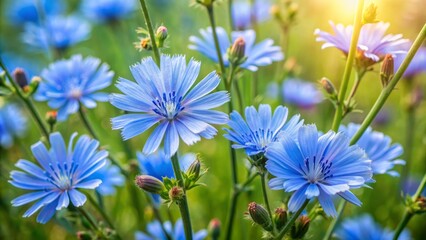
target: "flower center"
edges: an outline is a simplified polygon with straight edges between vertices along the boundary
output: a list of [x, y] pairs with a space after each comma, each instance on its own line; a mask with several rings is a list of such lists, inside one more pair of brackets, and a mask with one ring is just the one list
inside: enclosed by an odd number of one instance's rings
[[80, 99], [82, 96], [82, 90], [78, 88], [74, 88], [72, 89], [71, 89], [69, 93], [69, 97], [75, 99]]
[[305, 166], [307, 171], [305, 173], [307, 180], [313, 183], [333, 177], [333, 174], [329, 173], [331, 172], [332, 162], [329, 160], [325, 160], [323, 156], [318, 162], [316, 155], [312, 157], [309, 157], [304, 160]]
[[57, 180], [56, 182], [59, 188], [63, 190], [67, 190], [71, 189], [72, 183], [71, 184], [71, 180], [68, 176], [64, 175], [60, 175]]
[[270, 129], [258, 129], [250, 134], [248, 137], [256, 144], [258, 149], [261, 150], [265, 150], [265, 149], [270, 143], [275, 141], [275, 137], [273, 133]]
[[156, 113], [170, 120], [174, 119], [184, 108], [181, 104], [182, 97], [177, 97], [175, 91], [172, 92], [168, 94], [164, 93], [161, 99], [158, 98], [152, 101], [155, 107], [153, 110]]

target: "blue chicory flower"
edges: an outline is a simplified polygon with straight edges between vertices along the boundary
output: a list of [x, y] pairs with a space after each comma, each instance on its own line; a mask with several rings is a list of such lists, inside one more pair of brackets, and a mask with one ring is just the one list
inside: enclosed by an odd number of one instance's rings
[[40, 25], [29, 23], [25, 25], [25, 31], [22, 36], [22, 41], [38, 50], [47, 51], [49, 48], [53, 48], [59, 51], [63, 51], [76, 44], [89, 38], [91, 28], [89, 24], [76, 16], [53, 16], [46, 19], [44, 23]]
[[[147, 234], [139, 231], [135, 235], [135, 240], [166, 240], [168, 239], [163, 232], [159, 221], [154, 221], [147, 224]], [[171, 236], [173, 240], [185, 240], [185, 237], [182, 219], [178, 219], [175, 224], [174, 229], [169, 221], [163, 223], [164, 228], [167, 233]], [[206, 238], [208, 234], [207, 230], [203, 229], [194, 234], [193, 237], [194, 240], [202, 240]]]
[[253, 20], [258, 23], [268, 20], [270, 16], [269, 10], [271, 6], [270, 0], [255, 0], [253, 5], [248, 1], [234, 1], [232, 4], [232, 15], [233, 23], [235, 28], [240, 30], [247, 29], [252, 25]]
[[[231, 42], [224, 28], [217, 27], [216, 30], [218, 36], [220, 48], [225, 66], [229, 66], [229, 62], [227, 54], [228, 49], [237, 38], [242, 37], [245, 42], [245, 51], [246, 61], [240, 66], [251, 71], [257, 71], [259, 66], [266, 66], [271, 64], [276, 61], [280, 61], [284, 59], [284, 56], [279, 46], [273, 46], [274, 41], [271, 39], [267, 39], [259, 43], [255, 44], [256, 34], [254, 30], [238, 31], [232, 32], [232, 42]], [[209, 28], [200, 30], [201, 38], [194, 36], [190, 36], [191, 45], [188, 45], [190, 49], [198, 51], [218, 64], [218, 58], [212, 33], [212, 29], [210, 26]]]
[[[344, 240], [392, 240], [393, 238], [394, 232], [387, 228], [383, 228], [377, 223], [374, 220], [370, 215], [365, 214], [352, 219], [345, 219], [341, 225], [336, 231], [336, 238]], [[411, 239], [410, 234], [408, 230], [404, 230], [398, 239], [401, 240], [407, 240]]]
[[337, 213], [333, 203], [333, 197], [337, 195], [354, 204], [360, 206], [361, 202], [349, 189], [360, 188], [370, 181], [372, 176], [371, 161], [367, 159], [363, 150], [355, 145], [349, 146], [349, 138], [343, 133], [335, 133], [331, 131], [321, 136], [314, 124], [300, 127], [297, 140], [284, 136], [280, 142], [271, 144], [266, 151], [266, 168], [274, 177], [269, 182], [269, 187], [274, 190], [284, 189], [287, 192], [294, 192], [289, 200], [288, 207], [291, 212], [296, 212], [303, 204], [308, 199], [318, 198], [319, 202], [327, 215], [336, 216]]
[[110, 86], [114, 73], [110, 71], [108, 65], [93, 57], [88, 57], [84, 58], [80, 55], [75, 55], [67, 60], [60, 60], [50, 64], [49, 68], [42, 70], [42, 80], [34, 98], [38, 101], [48, 101], [48, 104], [51, 108], [58, 109], [58, 121], [63, 121], [67, 119], [69, 114], [77, 112], [82, 105], [88, 108], [93, 108], [97, 105], [95, 101], [108, 102], [108, 94], [99, 92], [98, 91]]
[[[358, 146], [365, 151], [368, 157], [372, 162], [371, 167], [374, 174], [384, 174], [386, 173], [392, 176], [400, 176], [397, 172], [392, 170], [395, 165], [404, 165], [405, 161], [398, 159], [403, 153], [403, 147], [399, 144], [392, 144], [392, 141], [390, 137], [385, 135], [381, 132], [373, 131], [371, 127], [369, 127], [360, 138], [357, 143]], [[353, 137], [360, 127], [359, 124], [350, 123], [346, 126], [341, 125], [339, 130], [345, 133], [349, 137]]]
[[199, 141], [202, 137], [210, 139], [218, 132], [211, 124], [225, 124], [228, 120], [227, 114], [212, 109], [220, 106], [229, 101], [229, 94], [225, 91], [210, 93], [219, 85], [220, 79], [214, 71], [209, 74], [195, 86], [191, 88], [196, 80], [200, 69], [200, 63], [191, 59], [187, 65], [185, 56], [174, 56], [162, 55], [160, 69], [151, 57], [146, 58], [136, 65], [131, 66], [131, 72], [137, 83], [121, 78], [116, 86], [125, 94], [112, 94], [110, 98], [111, 104], [118, 108], [132, 113], [116, 117], [111, 120], [113, 129], [120, 129], [124, 140], [132, 138], [144, 132], [156, 124], [159, 123], [146, 142], [143, 151], [147, 155], [157, 150], [164, 137], [164, 148], [166, 155], [171, 156], [177, 152], [181, 138], [189, 146]]
[[305, 109], [310, 109], [314, 107], [318, 104], [323, 101], [324, 97], [322, 93], [316, 86], [314, 83], [309, 82], [298, 79], [288, 79], [283, 82], [282, 89], [283, 99], [285, 103], [294, 105], [300, 108]]
[[93, 174], [91, 176], [89, 179], [100, 179], [102, 182], [96, 190], [98, 193], [104, 196], [114, 195], [116, 191], [115, 187], [124, 186], [125, 182], [125, 178], [122, 174], [120, 168], [117, 166], [112, 164], [110, 160], [107, 160], [106, 164], [103, 167]]
[[22, 137], [27, 129], [27, 120], [18, 106], [14, 104], [2, 104], [0, 101], [0, 148], [8, 148], [13, 145], [13, 141], [15, 137]]
[[[358, 54], [357, 55], [357, 65], [363, 67], [368, 67], [382, 60], [386, 54], [401, 54], [406, 52], [406, 47], [407, 39], [403, 39], [401, 34], [393, 35], [392, 34], [386, 35], [385, 34], [390, 24], [382, 22], [366, 24], [362, 26], [357, 47]], [[330, 47], [334, 47], [339, 49], [346, 55], [348, 54], [353, 30], [353, 26], [351, 25], [345, 27], [341, 24], [336, 25], [332, 22], [329, 22], [334, 31], [334, 35], [320, 30], [316, 29], [314, 33], [317, 37], [315, 40], [325, 42], [322, 46], [322, 49]]]
[[[404, 78], [409, 78], [407, 79], [413, 78], [417, 75], [426, 72], [426, 47], [421, 47], [416, 53], [414, 57], [410, 63], [408, 67], [404, 73]], [[402, 62], [406, 56], [406, 54], [400, 54], [395, 57], [394, 69], [396, 73], [397, 69], [401, 66]], [[406, 45], [411, 46], [412, 42]]]
[[58, 15], [62, 13], [65, 8], [65, 3], [61, 0], [54, 0], [56, 1], [48, 0], [12, 0], [6, 9], [8, 9], [6, 13], [8, 17], [7, 19], [12, 23], [16, 25], [21, 25], [27, 23], [33, 23], [38, 24], [42, 16], [40, 16], [39, 11], [39, 5], [42, 9], [43, 15], [47, 17]]
[[278, 141], [284, 136], [288, 136], [295, 137], [299, 129], [303, 124], [303, 120], [301, 120], [299, 115], [294, 116], [287, 122], [288, 114], [288, 109], [282, 106], [278, 106], [272, 115], [271, 106], [262, 103], [259, 107], [259, 111], [256, 110], [254, 106], [246, 107], [245, 112], [246, 122], [237, 111], [233, 111], [230, 115], [230, 120], [228, 124], [232, 129], [225, 129], [226, 132], [225, 137], [235, 143], [231, 146], [237, 149], [241, 148], [245, 149], [247, 155], [251, 156], [259, 154], [264, 154], [270, 144]]
[[29, 217], [39, 210], [41, 210], [37, 217], [37, 222], [44, 223], [48, 222], [58, 210], [68, 207], [70, 202], [76, 207], [82, 206], [86, 201], [86, 196], [77, 189], [95, 189], [103, 182], [99, 179], [91, 179], [90, 177], [104, 166], [108, 153], [106, 150], [98, 150], [99, 142], [84, 135], [80, 137], [73, 148], [73, 143], [77, 133], [72, 135], [67, 148], [62, 136], [60, 133], [56, 132], [50, 135], [50, 143], [52, 147], [49, 151], [44, 144], [40, 141], [31, 146], [32, 153], [40, 165], [39, 166], [27, 160], [20, 160], [14, 165], [23, 171], [12, 171], [10, 183], [15, 187], [32, 191], [16, 198], [11, 202], [13, 206], [20, 206], [34, 201], [38, 201], [33, 205], [24, 213], [23, 217]]
[[118, 20], [123, 18], [127, 18], [131, 13], [131, 12], [135, 10], [137, 5], [135, 0], [95, 0], [97, 1], [89, 0], [84, 0], [81, 6], [82, 12], [88, 17], [94, 21], [101, 22], [110, 22]]

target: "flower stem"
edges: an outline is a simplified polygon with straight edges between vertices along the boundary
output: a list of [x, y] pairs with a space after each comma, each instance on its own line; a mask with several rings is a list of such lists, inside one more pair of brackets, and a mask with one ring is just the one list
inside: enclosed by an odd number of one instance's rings
[[182, 200], [178, 201], [178, 204], [182, 219], [184, 227], [185, 237], [188, 240], [192, 240], [192, 232], [191, 221], [189, 211], [186, 194], [186, 190], [184, 186], [184, 182], [179, 164], [179, 161], [176, 153], [171, 158], [173, 168], [176, 179], [177, 180], [180, 187], [184, 190], [184, 194], [182, 198]]
[[[157, 207], [154, 203], [154, 201], [152, 196], [150, 193], [146, 193], [145, 191], [145, 195], [148, 202], [152, 207], [155, 218], [157, 219], [160, 224], [161, 229], [164, 234], [165, 235], [167, 240], [172, 240], [172, 239], [169, 234], [166, 230], [164, 226], [164, 221], [163, 221], [160, 213], [158, 208]], [[172, 221], [172, 219], [169, 220]]]
[[337, 131], [340, 125], [342, 119], [343, 113], [343, 107], [344, 101], [350, 78], [356, 53], [358, 41], [362, 25], [362, 17], [364, 4], [364, 0], [358, 0], [357, 10], [355, 19], [354, 23], [354, 27], [349, 51], [344, 71], [343, 78], [342, 82], [340, 86], [337, 104], [337, 106], [334, 117], [332, 128], [335, 131]]
[[80, 103], [79, 110], [79, 115], [83, 123], [90, 134], [94, 139], [99, 140], [98, 136], [97, 135], [89, 121], [85, 113], [82, 105]]
[[221, 73], [224, 77], [226, 72], [220, 47], [218, 37], [216, 31], [216, 25], [214, 16], [213, 5], [212, 5], [208, 7], [207, 8], [206, 6], [210, 22], [212, 28], [212, 32], [216, 50], [220, 67]]
[[[411, 104], [411, 99], [409, 104], [408, 102], [408, 106], [405, 106], [406, 114], [406, 121], [405, 139], [404, 154], [405, 154], [404, 158], [406, 163], [403, 169], [401, 176], [400, 182], [402, 187], [407, 179], [412, 160], [413, 147], [413, 143], [415, 132], [416, 107]], [[403, 97], [407, 97], [411, 98], [413, 88], [413, 79], [405, 79], [408, 81], [404, 81], [406, 93]]]
[[156, 43], [156, 41], [153, 28], [145, 0], [140, 0], [141, 7], [144, 17], [146, 25], [147, 26], [150, 37], [151, 42], [155, 60], [158, 66], [159, 64], [160, 66], [160, 53]]
[[35, 106], [31, 99], [22, 92], [20, 87], [15, 81], [10, 74], [5, 65], [2, 58], [0, 56], [0, 66], [4, 71], [5, 72], [7, 77], [12, 85], [15, 91], [19, 98], [23, 101], [25, 105], [28, 109], [34, 119], [40, 130], [43, 136], [44, 135], [45, 136], [47, 141], [49, 141], [49, 132]]
[[264, 201], [264, 205], [265, 204], [270, 218], [273, 225], [274, 233], [275, 231], [275, 222], [274, 224], [271, 208], [269, 202], [267, 193], [266, 188], [266, 181], [265, 181], [267, 176], [267, 172], [263, 172], [261, 175], [261, 182], [262, 192]]
[[330, 239], [339, 220], [343, 212], [346, 205], [346, 201], [345, 200], [341, 200], [338, 207], [337, 213], [338, 213], [337, 215], [332, 221], [330, 225], [327, 230], [326, 234], [324, 235], [323, 240], [327, 240]]
[[[410, 220], [414, 215], [415, 214], [408, 210], [410, 209], [406, 209], [402, 219], [398, 225], [396, 230], [394, 234], [393, 240], [397, 240], [399, 236]], [[412, 197], [413, 201], [416, 201], [419, 197], [423, 191], [425, 187], [426, 183], [426, 172], [421, 182], [415, 193]]]
[[234, 26], [233, 17], [232, 10], [233, 0], [228, 0], [228, 9], [229, 19], [230, 29], [233, 30], [234, 30]]
[[91, 215], [82, 207], [76, 207], [77, 211], [85, 218], [86, 218], [86, 219], [92, 228], [93, 230], [97, 232], [99, 229], [98, 225], [97, 224]]
[[[366, 72], [365, 70], [360, 70], [362, 71], [356, 71], [355, 81], [353, 86], [352, 87], [351, 91], [346, 101], [345, 101], [348, 106], [350, 106], [350, 103], [353, 98], [355, 95], [360, 84], [362, 79]], [[352, 109], [348, 108], [345, 108], [342, 116], [342, 120], [347, 114], [349, 114]]]
[[273, 238], [276, 240], [282, 240], [285, 235], [290, 229], [293, 225], [294, 223], [305, 208], [308, 204], [309, 203], [309, 199], [306, 199], [302, 206], [298, 209], [296, 213], [294, 213], [284, 227], [279, 233], [277, 237]]

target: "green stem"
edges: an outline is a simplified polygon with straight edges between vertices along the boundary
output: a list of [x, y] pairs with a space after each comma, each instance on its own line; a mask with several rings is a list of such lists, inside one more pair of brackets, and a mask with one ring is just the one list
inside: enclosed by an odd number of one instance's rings
[[425, 24], [411, 47], [402, 63], [397, 71], [387, 86], [381, 91], [380, 95], [362, 123], [361, 126], [351, 140], [351, 144], [355, 144], [359, 139], [372, 122], [380, 110], [383, 106], [389, 96], [392, 92], [398, 82], [402, 77], [408, 66], [425, 39], [426, 39], [426, 24]]
[[213, 5], [212, 5], [208, 7], [207, 8], [206, 6], [210, 22], [212, 28], [212, 32], [216, 50], [220, 68], [222, 76], [225, 76], [225, 72], [226, 72], [220, 47], [218, 37], [216, 31], [216, 25], [214, 16]]
[[293, 225], [294, 223], [305, 208], [308, 204], [309, 203], [309, 199], [306, 199], [302, 206], [297, 210], [297, 212], [292, 215], [290, 219], [286, 224], [282, 230], [280, 232], [277, 237], [273, 238], [276, 240], [282, 240], [285, 235], [290, 229]]
[[18, 96], [24, 103], [30, 112], [30, 113], [34, 119], [40, 130], [42, 134], [46, 137], [47, 141], [49, 141], [49, 132], [38, 112], [33, 103], [29, 97], [24, 95], [20, 87], [15, 81], [10, 74], [5, 65], [2, 58], [0, 56], [0, 67], [5, 71], [7, 78], [11, 81], [9, 81], [12, 85], [15, 91]]
[[339, 220], [343, 212], [346, 205], [346, 201], [342, 199], [339, 204], [337, 212], [337, 216], [333, 219], [328, 229], [327, 230], [326, 234], [324, 235], [323, 240], [327, 240], [330, 239]]
[[234, 83], [235, 91], [238, 99], [238, 103], [239, 111], [242, 112], [243, 110], [244, 103], [242, 93], [240, 89], [238, 81], [233, 81]]
[[[407, 179], [412, 159], [413, 147], [413, 143], [415, 132], [416, 106], [411, 106], [410, 102], [406, 108], [406, 122], [405, 141], [404, 152], [405, 156], [404, 158], [406, 163], [403, 169], [401, 176], [401, 184], [403, 187], [403, 185]], [[411, 93], [413, 89], [413, 79], [405, 79], [408, 81], [404, 81], [404, 82], [406, 86], [406, 93], [404, 97], [411, 97]]]
[[275, 224], [273, 220], [273, 217], [271, 209], [269, 202], [269, 201], [266, 189], [266, 181], [265, 181], [267, 176], [267, 172], [263, 172], [260, 177], [261, 177], [261, 185], [264, 202], [264, 204], [265, 204], [270, 218], [272, 222], [274, 231], [275, 231]]
[[79, 110], [79, 115], [83, 123], [90, 134], [94, 139], [99, 140], [99, 139], [96, 133], [90, 123], [85, 113], [82, 105], [80, 103]]
[[150, 37], [151, 42], [155, 60], [158, 66], [159, 64], [160, 66], [160, 53], [156, 43], [156, 41], [153, 28], [145, 0], [140, 0], [140, 2], [146, 25], [147, 26]]
[[77, 211], [88, 221], [93, 231], [98, 232], [99, 228], [97, 224], [90, 214], [82, 207], [76, 207]]
[[90, 194], [86, 194], [86, 195], [88, 198], [93, 207], [100, 213], [102, 217], [110, 228], [115, 229], [114, 226], [109, 218], [105, 212], [102, 208], [95, 200]]
[[188, 240], [192, 240], [192, 232], [191, 221], [189, 211], [188, 202], [187, 204], [186, 190], [184, 187], [184, 181], [179, 164], [179, 160], [178, 159], [177, 154], [174, 154], [171, 159], [175, 176], [177, 181], [178, 181], [179, 186], [184, 190], [184, 194], [182, 198], [182, 200], [178, 201], [178, 204], [182, 219], [184, 227], [185, 237]]
[[[167, 239], [168, 240], [172, 240], [172, 239], [169, 234], [166, 230], [164, 226], [164, 221], [163, 221], [160, 213], [158, 208], [155, 206], [153, 198], [151, 194], [145, 192], [145, 195], [148, 202], [152, 207], [155, 218], [157, 219], [160, 224], [160, 226], [163, 232]], [[169, 220], [172, 221], [172, 219]]]
[[[360, 70], [362, 71], [356, 71], [355, 81], [353, 86], [352, 87], [351, 91], [347, 99], [345, 102], [349, 107], [351, 101], [355, 95], [360, 84], [362, 79], [366, 72], [365, 70]], [[342, 119], [348, 114], [350, 113], [351, 109], [347, 108], [345, 108], [342, 117]]]
[[357, 46], [358, 41], [362, 25], [362, 16], [364, 4], [364, 0], [359, 0], [355, 19], [354, 23], [354, 27], [349, 51], [344, 71], [342, 83], [340, 87], [337, 104], [337, 106], [334, 117], [332, 128], [335, 132], [339, 129], [340, 123], [342, 119], [343, 113], [343, 102], [345, 98], [351, 74], [352, 69], [356, 54]]
[[233, 30], [234, 30], [234, 25], [232, 11], [233, 0], [228, 0], [228, 9], [229, 19], [230, 29]]
[[[402, 219], [398, 225], [393, 238], [395, 240], [397, 240], [399, 236], [410, 220], [414, 215], [415, 214], [408, 210], [410, 209], [406, 209]], [[412, 196], [412, 200], [415, 201], [419, 198], [425, 187], [426, 183], [426, 172], [419, 186], [416, 191], [416, 193]]]

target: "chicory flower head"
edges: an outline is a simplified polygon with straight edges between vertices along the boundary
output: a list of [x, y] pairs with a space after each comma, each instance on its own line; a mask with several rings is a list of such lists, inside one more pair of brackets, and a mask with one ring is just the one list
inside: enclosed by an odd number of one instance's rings
[[[247, 59], [242, 63], [240, 67], [253, 71], [257, 71], [259, 66], [266, 66], [271, 64], [276, 61], [280, 61], [284, 59], [284, 56], [279, 46], [273, 46], [274, 41], [271, 39], [267, 39], [259, 43], [255, 44], [256, 35], [255, 31], [251, 30], [241, 31], [236, 31], [232, 32], [232, 42], [231, 42], [225, 29], [217, 26], [216, 30], [219, 40], [219, 44], [225, 66], [229, 66], [229, 62], [227, 54], [228, 49], [237, 38], [242, 37], [245, 42], [245, 56]], [[209, 28], [200, 30], [201, 38], [192, 35], [189, 40], [192, 44], [188, 46], [190, 49], [198, 51], [218, 64], [218, 58], [212, 33], [212, 29], [210, 26]]]
[[82, 105], [88, 108], [93, 108], [97, 105], [95, 101], [108, 101], [108, 95], [98, 91], [110, 86], [114, 73], [110, 71], [108, 65], [93, 57], [88, 57], [84, 58], [80, 55], [75, 55], [67, 60], [60, 60], [53, 63], [46, 69], [41, 72], [42, 80], [34, 98], [39, 101], [48, 101], [48, 104], [51, 108], [58, 109], [58, 121], [63, 121], [67, 119], [69, 114], [77, 112]]
[[[401, 34], [393, 35], [391, 34], [385, 35], [390, 23], [379, 22], [375, 23], [364, 24], [361, 29], [357, 47], [356, 62], [357, 66], [361, 68], [366, 68], [382, 60], [386, 54], [392, 54], [392, 55], [405, 53], [407, 49], [405, 46], [408, 41], [407, 39], [403, 39]], [[335, 34], [332, 34], [316, 29], [314, 33], [317, 37], [315, 40], [325, 42], [322, 46], [322, 49], [330, 47], [334, 47], [340, 49], [346, 56], [348, 53], [350, 48], [350, 44], [353, 31], [353, 25], [345, 26], [341, 24], [336, 25], [330, 21], [330, 25], [331, 25]]]
[[253, 20], [258, 23], [268, 20], [270, 16], [269, 10], [271, 6], [270, 0], [257, 0], [252, 4], [248, 1], [234, 1], [232, 5], [232, 15], [233, 23], [235, 28], [240, 30], [247, 29], [252, 25]]
[[[386, 173], [392, 176], [400, 176], [396, 171], [392, 170], [395, 165], [404, 165], [405, 161], [398, 159], [403, 153], [403, 147], [399, 144], [392, 144], [392, 141], [390, 137], [380, 132], [374, 131], [369, 127], [360, 138], [357, 143], [358, 146], [365, 151], [368, 157], [372, 162], [371, 167], [374, 174], [384, 174]], [[350, 123], [346, 126], [341, 125], [339, 130], [345, 133], [348, 137], [352, 137], [357, 132], [361, 125], [352, 123]]]
[[92, 179], [99, 179], [103, 182], [101, 184], [96, 190], [98, 193], [104, 196], [114, 195], [116, 192], [116, 187], [123, 186], [125, 183], [125, 178], [122, 174], [120, 168], [117, 166], [112, 164], [110, 160], [107, 160], [106, 164], [89, 178]]
[[337, 213], [333, 203], [333, 197], [337, 195], [354, 204], [360, 206], [361, 202], [349, 189], [359, 188], [371, 180], [372, 175], [371, 164], [371, 160], [368, 160], [363, 150], [355, 145], [349, 146], [349, 139], [343, 132], [335, 133], [331, 131], [321, 136], [314, 124], [300, 127], [297, 140], [286, 136], [279, 142], [271, 144], [266, 151], [266, 168], [274, 177], [269, 182], [269, 187], [274, 190], [284, 189], [287, 192], [294, 192], [289, 201], [288, 207], [291, 212], [296, 212], [303, 204], [308, 199], [318, 198], [319, 202], [327, 215], [336, 216]]
[[8, 148], [13, 145], [13, 141], [15, 137], [22, 137], [27, 129], [27, 120], [18, 106], [14, 104], [4, 104], [0, 102], [0, 148]]
[[[147, 234], [139, 231], [135, 235], [135, 240], [166, 240], [168, 239], [165, 235], [161, 227], [161, 223], [157, 221], [152, 222], [147, 224]], [[178, 219], [174, 225], [174, 228], [169, 221], [164, 222], [164, 228], [168, 235], [172, 237], [172, 239], [177, 240], [185, 240], [184, 229], [182, 219]], [[206, 238], [208, 234], [207, 230], [203, 229], [192, 235], [194, 240], [202, 240]]]
[[226, 132], [225, 137], [235, 143], [231, 146], [237, 149], [241, 148], [245, 149], [247, 155], [251, 156], [259, 154], [264, 154], [267, 148], [271, 144], [280, 140], [284, 135], [294, 137], [303, 123], [299, 115], [294, 116], [287, 122], [288, 114], [288, 109], [282, 106], [278, 106], [272, 115], [271, 107], [265, 104], [261, 104], [257, 112], [254, 106], [246, 107], [245, 112], [246, 121], [237, 111], [233, 111], [230, 115], [230, 120], [228, 124], [232, 129], [225, 129]]
[[82, 206], [86, 201], [86, 196], [77, 189], [95, 189], [103, 182], [99, 179], [94, 179], [90, 177], [101, 169], [106, 162], [108, 152], [104, 150], [98, 150], [99, 142], [84, 135], [79, 138], [73, 148], [73, 143], [77, 133], [72, 135], [67, 148], [62, 136], [60, 133], [56, 132], [50, 135], [50, 140], [51, 148], [49, 151], [44, 144], [40, 141], [30, 147], [32, 152], [39, 165], [27, 160], [19, 160], [15, 165], [22, 170], [12, 170], [10, 183], [15, 187], [32, 191], [17, 198], [11, 201], [13, 206], [19, 206], [36, 201], [24, 214], [23, 217], [29, 217], [41, 209], [36, 221], [44, 224], [52, 218], [56, 211], [68, 207], [70, 202], [76, 207]]
[[193, 86], [198, 76], [200, 68], [200, 63], [191, 59], [187, 65], [185, 56], [174, 56], [162, 55], [160, 69], [151, 57], [145, 58], [139, 63], [131, 66], [131, 72], [136, 81], [134, 82], [121, 78], [116, 85], [124, 94], [112, 94], [110, 98], [111, 104], [118, 108], [131, 113], [116, 117], [111, 120], [113, 129], [120, 129], [124, 140], [132, 138], [144, 132], [158, 123], [154, 130], [146, 142], [142, 152], [146, 154], [153, 153], [160, 145], [164, 138], [164, 150], [167, 156], [171, 156], [177, 152], [180, 139], [190, 146], [202, 138], [211, 139], [218, 131], [210, 124], [225, 124], [228, 120], [227, 114], [212, 109], [220, 106], [229, 101], [229, 94], [225, 91], [210, 93], [219, 85], [220, 79], [215, 72], [211, 72], [194, 87]]
[[[8, 17], [7, 19], [12, 23], [16, 25], [21, 25], [27, 23], [33, 23], [38, 24], [41, 18], [38, 7], [41, 7], [43, 11], [43, 15], [47, 17], [58, 15], [62, 13], [65, 7], [64, 1], [60, 0], [15, 0], [9, 1], [11, 5], [8, 5], [6, 13]], [[40, 5], [38, 6], [38, 2]]]
[[297, 79], [288, 79], [283, 82], [282, 88], [283, 98], [285, 103], [294, 105], [300, 108], [305, 109], [310, 109], [314, 107], [318, 104], [323, 101], [324, 97], [322, 92], [318, 89], [314, 83], [301, 80]]
[[127, 18], [131, 13], [131, 12], [135, 10], [137, 5], [135, 0], [84, 0], [82, 3], [81, 8], [84, 14], [88, 17], [94, 21], [101, 22], [110, 22], [118, 20], [123, 18]]

